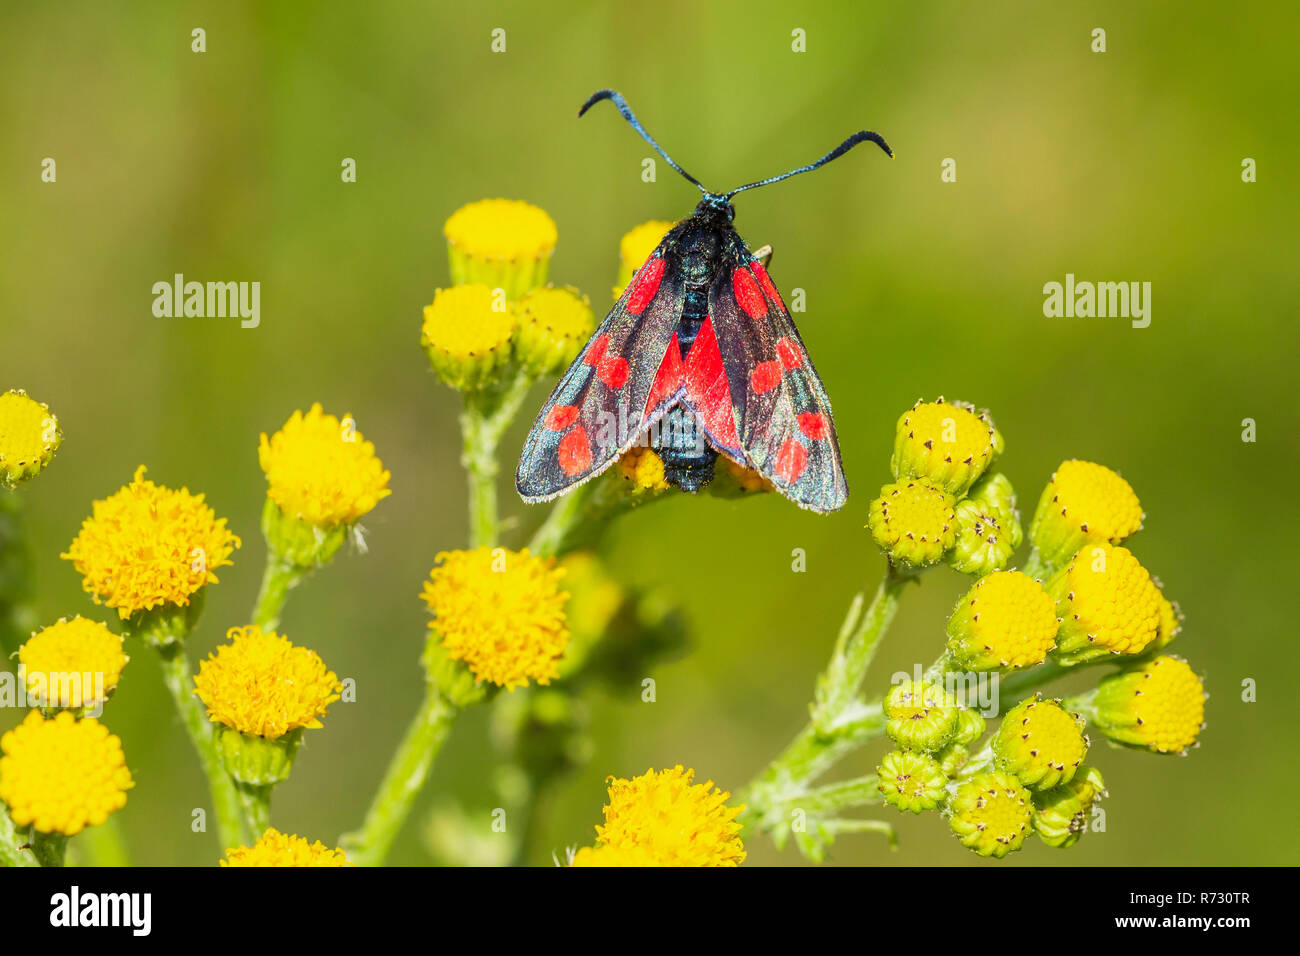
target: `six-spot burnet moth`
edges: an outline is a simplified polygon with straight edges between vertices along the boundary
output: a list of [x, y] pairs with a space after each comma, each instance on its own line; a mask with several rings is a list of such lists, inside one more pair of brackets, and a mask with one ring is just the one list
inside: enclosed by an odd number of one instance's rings
[[816, 512], [833, 512], [845, 504], [847, 493], [830, 403], [784, 302], [763, 265], [733, 228], [733, 195], [818, 168], [867, 140], [894, 155], [880, 135], [859, 131], [814, 163], [719, 194], [710, 192], [671, 159], [642, 126], [619, 93], [603, 89], [587, 99], [578, 116], [600, 100], [610, 99], [628, 123], [679, 173], [704, 193], [692, 215], [675, 225], [640, 269], [545, 403], [525, 442], [516, 477], [517, 490], [526, 502], [547, 501], [600, 474], [634, 445], [648, 443], [663, 461], [666, 482], [693, 493], [709, 482], [719, 453], [763, 476], [791, 501]]

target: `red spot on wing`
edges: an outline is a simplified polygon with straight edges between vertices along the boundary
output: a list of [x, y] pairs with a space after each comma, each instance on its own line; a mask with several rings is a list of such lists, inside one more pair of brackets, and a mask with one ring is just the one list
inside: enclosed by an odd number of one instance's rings
[[731, 448], [739, 447], [729, 384], [710, 317], [703, 323], [689, 352], [685, 364], [686, 399], [706, 431], [718, 442]]
[[589, 468], [592, 462], [592, 457], [589, 439], [585, 428], [580, 425], [563, 437], [559, 444], [557, 454], [560, 465], [567, 475], [573, 476]]
[[608, 347], [609, 341], [609, 334], [603, 334], [591, 341], [587, 348], [584, 358], [584, 363], [591, 366], [598, 365]]
[[627, 360], [622, 357], [605, 356], [601, 360], [597, 369], [597, 375], [608, 387], [615, 390], [620, 388], [626, 383], [629, 372], [629, 365]]
[[685, 379], [685, 369], [681, 360], [679, 341], [674, 331], [651, 388], [644, 411], [643, 419], [664, 402], [673, 397], [683, 386]]
[[778, 303], [782, 302], [780, 295], [761, 261], [755, 260], [749, 265], [752, 270], [763, 290], [772, 301]]
[[808, 454], [807, 450], [801, 443], [794, 439], [787, 439], [780, 449], [775, 463], [774, 474], [786, 484], [791, 485], [798, 481], [807, 466]]
[[788, 337], [781, 337], [777, 342], [775, 347], [778, 356], [785, 369], [792, 370], [801, 366], [803, 362], [803, 355], [796, 343]]
[[744, 266], [736, 268], [733, 272], [733, 289], [737, 302], [750, 317], [755, 319], [760, 318], [767, 314], [768, 308], [766, 301], [760, 288], [752, 273]]
[[810, 439], [819, 440], [826, 438], [829, 431], [829, 425], [826, 416], [819, 412], [806, 412], [798, 415], [797, 420], [800, 431]]
[[665, 271], [665, 260], [660, 257], [651, 259], [642, 266], [633, 280], [633, 289], [626, 302], [626, 308], [631, 314], [639, 316], [647, 307], [657, 293]]
[[782, 364], [778, 361], [768, 361], [757, 364], [751, 374], [751, 387], [756, 394], [763, 394], [774, 389], [779, 385], [782, 374]]
[[575, 405], [558, 405], [550, 409], [545, 418], [544, 423], [546, 428], [552, 431], [561, 432], [568, 428], [578, 418], [579, 410]]

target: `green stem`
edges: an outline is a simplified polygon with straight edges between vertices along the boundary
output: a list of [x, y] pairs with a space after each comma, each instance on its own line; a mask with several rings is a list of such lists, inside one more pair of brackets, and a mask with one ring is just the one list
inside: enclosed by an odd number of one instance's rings
[[17, 493], [0, 488], [0, 656], [7, 658], [27, 639], [38, 624], [35, 608], [31, 605], [32, 583], [32, 556], [23, 532], [22, 510], [23, 500]]
[[214, 805], [219, 836], [223, 849], [243, 845], [245, 838], [243, 807], [234, 782], [224, 768], [217, 751], [211, 724], [198, 697], [192, 693], [194, 686], [191, 668], [181, 642], [176, 641], [158, 648], [165, 683], [172, 696], [174, 704], [200, 760], [201, 766], [207, 778]]
[[30, 867], [39, 865], [34, 856], [26, 847], [27, 839], [19, 833], [5, 807], [0, 806], [0, 866], [9, 867]]
[[464, 393], [460, 420], [463, 439], [462, 463], [467, 472], [470, 525], [469, 543], [471, 548], [495, 546], [501, 536], [497, 493], [498, 449], [503, 433], [515, 418], [533, 380], [527, 373], [521, 370], [505, 387]]
[[590, 516], [591, 511], [589, 507], [597, 486], [602, 482], [598, 479], [584, 484], [558, 499], [552, 506], [546, 518], [531, 537], [528, 546], [530, 552], [540, 557], [554, 557], [568, 550], [568, 544], [578, 525]]
[[788, 797], [786, 803], [776, 809], [776, 815], [784, 819], [788, 819], [790, 810], [801, 809], [810, 815], [883, 803], [883, 797], [878, 788], [879, 778], [875, 773], [807, 790]]
[[131, 865], [129, 852], [124, 840], [121, 828], [115, 816], [110, 816], [103, 824], [86, 828], [80, 835], [78, 843], [84, 851], [90, 866], [99, 867], [127, 867]]
[[261, 786], [237, 783], [236, 785], [241, 801], [252, 838], [258, 840], [270, 825], [270, 802], [272, 786]]
[[278, 624], [280, 616], [288, 598], [289, 592], [310, 573], [310, 569], [298, 565], [268, 551], [268, 558], [258, 596], [253, 610], [252, 623], [266, 631], [274, 630]]
[[48, 834], [33, 830], [31, 842], [31, 848], [36, 861], [43, 867], [63, 867], [68, 838], [64, 835], [59, 833], [52, 833]]
[[377, 866], [383, 863], [402, 828], [459, 711], [433, 684], [428, 684], [423, 702], [396, 751], [359, 831], [344, 837], [350, 861], [357, 865]]

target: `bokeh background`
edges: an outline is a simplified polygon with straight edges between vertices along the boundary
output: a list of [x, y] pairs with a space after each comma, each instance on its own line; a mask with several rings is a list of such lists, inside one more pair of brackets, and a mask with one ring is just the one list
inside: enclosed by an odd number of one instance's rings
[[[620, 88], [665, 148], [706, 184], [725, 188], [806, 163], [860, 127], [880, 130], [898, 150], [895, 163], [864, 148], [814, 174], [739, 197], [737, 225], [753, 246], [774, 243], [776, 283], [808, 293], [800, 327], [832, 396], [853, 495], [842, 513], [818, 518], [773, 495], [738, 502], [680, 497], [634, 513], [611, 528], [602, 551], [622, 581], [671, 592], [692, 627], [691, 653], [656, 669], [657, 703], [590, 691], [593, 758], [542, 801], [532, 862], [593, 837], [607, 776], [682, 763], [734, 790], [756, 773], [803, 723], [812, 687], [851, 594], [878, 581], [883, 564], [863, 527], [868, 502], [886, 477], [894, 419], [917, 398], [943, 395], [990, 407], [1009, 444], [1003, 463], [1028, 513], [1057, 462], [1081, 456], [1116, 467], [1140, 492], [1148, 521], [1132, 545], [1188, 615], [1176, 649], [1205, 674], [1210, 697], [1202, 746], [1184, 760], [1096, 747], [1109, 786], [1108, 829], [1064, 853], [1034, 843], [1001, 865], [1298, 863], [1289, 807], [1297, 790], [1295, 586], [1297, 203], [1293, 4], [824, 3], [794, 12], [787, 3], [251, 3], [3, 4], [0, 24], [0, 388], [22, 386], [57, 412], [67, 438], [52, 468], [24, 488], [43, 619], [96, 614], [63, 552], [91, 507], [147, 463], [151, 479], [204, 492], [245, 542], [210, 594], [192, 651], [205, 655], [250, 610], [264, 559], [257, 438], [314, 401], [355, 418], [393, 472], [393, 494], [367, 520], [370, 554], [346, 554], [293, 595], [282, 628], [358, 685], [358, 703], [336, 705], [274, 801], [277, 826], [328, 842], [355, 825], [418, 698], [426, 613], [417, 595], [437, 551], [462, 545], [467, 534], [454, 395], [433, 377], [417, 344], [421, 307], [448, 278], [440, 226], [461, 203], [493, 195], [527, 199], [549, 210], [561, 232], [551, 274], [608, 306], [620, 234], [643, 220], [687, 215], [697, 195], [661, 164], [658, 183], [640, 180], [645, 145], [605, 106], [578, 123], [575, 109], [595, 88]], [[212, 865], [220, 854], [213, 834], [190, 833], [190, 809], [205, 804], [203, 781], [146, 649], [138, 647], [105, 720], [121, 737], [138, 784], [120, 818], [138, 863]], [[494, 760], [482, 711], [459, 724], [393, 860], [428, 863], [423, 831], [436, 800], [491, 806]], [[262, 282], [262, 327], [241, 331], [236, 320], [154, 318], [151, 285], [179, 271], [189, 278]], [[870, 681], [934, 658], [951, 604], [968, 582], [944, 568], [909, 595]], [[1082, 279], [1151, 281], [1153, 322], [1044, 318], [1042, 285], [1070, 272]], [[934, 816], [904, 819], [885, 808], [901, 830], [897, 854], [873, 837], [841, 838], [834, 864], [979, 864]], [[507, 484], [526, 421], [508, 439], [502, 491], [516, 546], [540, 517]], [[800, 856], [753, 839], [750, 862], [798, 864]], [[872, 770], [879, 744], [842, 768], [851, 775]], [[358, 183], [340, 182], [341, 158], [357, 159]], [[57, 185], [39, 181], [45, 156], [57, 159]], [[1242, 158], [1258, 160], [1258, 183], [1241, 182]], [[207, 53], [190, 52], [192, 28], [207, 29]], [[1107, 53], [1090, 52], [1092, 28], [1107, 29]], [[956, 158], [957, 183], [939, 181], [943, 158]], [[794, 547], [807, 549], [807, 573], [790, 572]], [[1258, 681], [1258, 703], [1241, 702], [1243, 679]], [[1242, 419], [1257, 419], [1258, 442], [1242, 442]], [[495, 27], [507, 30], [507, 52], [489, 51]], [[807, 53], [791, 52], [792, 29], [806, 30]]]

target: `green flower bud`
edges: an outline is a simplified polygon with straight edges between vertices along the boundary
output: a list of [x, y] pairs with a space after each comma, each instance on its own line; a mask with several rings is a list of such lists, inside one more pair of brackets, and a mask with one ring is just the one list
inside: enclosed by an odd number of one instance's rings
[[1001, 473], [983, 476], [972, 488], [970, 494], [955, 507], [957, 533], [955, 546], [948, 559], [954, 569], [967, 574], [984, 575], [1004, 568], [1023, 541], [1023, 533], [1015, 506], [1015, 495], [1009, 480]]
[[934, 758], [918, 752], [897, 750], [885, 755], [878, 770], [878, 787], [886, 803], [896, 807], [901, 811], [910, 811], [916, 814], [936, 808], [945, 796], [948, 778]]
[[518, 325], [514, 339], [515, 358], [532, 376], [549, 378], [566, 369], [574, 360], [595, 329], [596, 323], [589, 301], [573, 287], [558, 288], [547, 286], [530, 291], [517, 305]]
[[297, 568], [310, 569], [324, 566], [335, 556], [347, 539], [350, 526], [341, 524], [331, 527], [323, 527], [285, 513], [269, 496], [264, 503], [262, 519], [262, 529], [269, 548], [278, 557]]
[[959, 668], [980, 671], [999, 671], [1023, 668], [1040, 664], [1055, 645], [1058, 628], [1056, 604], [1038, 582], [1018, 571], [996, 571], [980, 579], [959, 602], [948, 622], [948, 651]]
[[488, 687], [485, 682], [476, 682], [472, 671], [462, 662], [451, 659], [442, 645], [442, 640], [436, 631], [431, 633], [421, 658], [427, 679], [450, 705], [456, 708], [463, 708], [486, 699]]
[[935, 758], [944, 774], [950, 778], [955, 777], [970, 757], [970, 752], [968, 747], [954, 740], [935, 754]]
[[1084, 722], [1078, 715], [1067, 712], [1058, 701], [1035, 696], [1022, 702], [1006, 714], [992, 742], [995, 766], [998, 770], [1015, 775], [1023, 784], [1035, 790], [1047, 790], [1070, 781], [1086, 756], [1088, 748], [1088, 739], [1084, 733]]
[[303, 728], [298, 727], [276, 738], [269, 738], [245, 734], [224, 724], [214, 723], [213, 727], [218, 753], [227, 772], [239, 783], [252, 786], [271, 786], [288, 778], [302, 738]]
[[885, 698], [883, 709], [887, 719], [886, 732], [902, 749], [931, 752], [938, 751], [953, 738], [959, 724], [959, 707], [949, 699], [940, 685], [923, 681], [919, 683], [909, 680], [893, 687]]
[[984, 735], [986, 728], [986, 723], [983, 717], [975, 710], [961, 706], [958, 710], [958, 720], [953, 742], [960, 745], [970, 745]]
[[896, 479], [915, 477], [928, 479], [954, 496], [961, 497], [984, 472], [1005, 446], [1003, 440], [986, 412], [978, 412], [967, 403], [947, 403], [941, 398], [933, 404], [919, 401], [898, 421], [891, 470]]
[[1086, 461], [1070, 460], [1058, 467], [1042, 494], [1030, 528], [1030, 538], [1039, 555], [1050, 568], [1059, 568], [1089, 543], [1106, 543], [1117, 544], [1141, 528], [1143, 514], [1139, 500], [1128, 482], [1106, 466]]
[[894, 564], [906, 570], [918, 570], [938, 563], [955, 542], [954, 498], [926, 479], [913, 479], [883, 486], [880, 496], [871, 503], [868, 526], [874, 540], [886, 553]]
[[1102, 776], [1096, 768], [1083, 765], [1071, 781], [1054, 788], [1033, 794], [1033, 827], [1040, 839], [1048, 846], [1066, 848], [1075, 844], [1087, 828], [1094, 804], [1101, 798], [1107, 796]]
[[950, 827], [963, 845], [982, 856], [1001, 858], [1022, 846], [1028, 834], [1032, 818], [1032, 805], [1029, 793], [1014, 776], [997, 771], [978, 775], [958, 785], [949, 802]]

